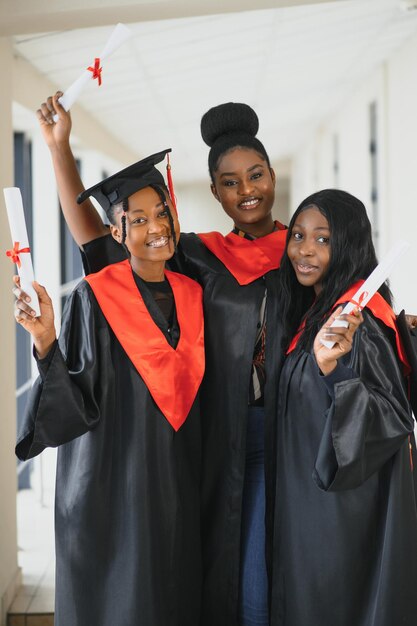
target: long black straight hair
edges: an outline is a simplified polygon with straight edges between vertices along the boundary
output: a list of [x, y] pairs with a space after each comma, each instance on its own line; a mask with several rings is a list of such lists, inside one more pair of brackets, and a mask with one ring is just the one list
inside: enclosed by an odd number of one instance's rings
[[[301, 202], [291, 219], [288, 229], [285, 251], [281, 263], [279, 274], [279, 283], [283, 331], [283, 349], [285, 350], [304, 321], [304, 328], [297, 344], [302, 348], [309, 350], [318, 331], [331, 312], [337, 300], [356, 282], [361, 279], [366, 279], [378, 263], [372, 239], [372, 228], [363, 203], [358, 199], [345, 191], [334, 189], [325, 189], [311, 195]], [[330, 257], [328, 269], [324, 277], [320, 294], [316, 298], [313, 287], [304, 287], [299, 283], [287, 254], [287, 248], [295, 221], [300, 213], [310, 207], [316, 207], [327, 219], [330, 232]], [[392, 298], [388, 283], [384, 283], [378, 291], [391, 306]]]

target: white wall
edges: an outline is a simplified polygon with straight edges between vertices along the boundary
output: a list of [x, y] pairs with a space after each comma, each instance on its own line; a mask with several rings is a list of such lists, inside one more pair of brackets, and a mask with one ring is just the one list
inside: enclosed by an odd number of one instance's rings
[[402, 237], [413, 243], [413, 249], [400, 269], [395, 271], [391, 280], [393, 289], [398, 296], [398, 303], [409, 312], [417, 313], [417, 290], [415, 276], [415, 269], [417, 262], [417, 82], [416, 78], [417, 62], [417, 36], [410, 40], [387, 62], [387, 75], [389, 88], [387, 92], [387, 203], [389, 210], [386, 215], [387, 225], [387, 240], [391, 243]]
[[384, 126], [382, 122], [384, 118], [384, 67], [379, 67], [365, 84], [359, 86], [338, 112], [314, 133], [293, 157], [293, 175], [291, 191], [291, 200], [293, 209], [307, 196], [315, 191], [328, 187], [334, 187], [336, 183], [333, 167], [333, 138], [337, 134], [339, 146], [339, 164], [338, 187], [346, 190], [357, 196], [368, 206], [370, 199], [370, 186], [371, 182], [369, 152], [369, 107], [372, 101], [377, 101], [379, 116], [379, 152], [380, 156], [379, 171], [381, 175], [381, 158], [384, 151]]
[[[292, 211], [307, 196], [319, 189], [336, 186], [333, 164], [333, 137], [337, 134], [339, 142], [339, 166], [338, 187], [358, 196], [366, 205], [373, 227], [377, 252], [380, 257], [399, 239], [408, 239], [413, 246], [412, 250], [393, 273], [391, 279], [397, 309], [405, 308], [409, 313], [417, 313], [417, 290], [408, 268], [417, 264], [417, 196], [416, 181], [417, 159], [416, 154], [417, 132], [417, 82], [415, 78], [417, 63], [417, 36], [405, 44], [385, 63], [377, 68], [363, 83], [357, 86], [352, 94], [332, 117], [312, 134], [293, 156], [292, 168], [291, 199]], [[371, 184], [369, 108], [373, 101], [377, 102], [378, 168], [378, 183], [379, 197], [378, 220], [371, 213]]]
[[215, 199], [210, 190], [209, 176], [207, 173], [207, 181], [185, 186], [175, 185], [175, 193], [177, 197], [179, 218], [182, 232], [206, 232], [215, 230], [225, 234], [231, 230], [231, 220], [224, 212], [219, 202]]
[[[0, 365], [0, 391], [1, 403], [0, 426], [0, 626], [5, 625], [5, 615], [20, 582], [20, 577], [17, 561], [16, 503], [17, 480], [14, 447], [16, 439], [15, 366], [15, 334], [14, 330], [12, 284], [11, 277], [14, 272], [14, 268], [3, 252], [11, 248], [11, 240], [2, 193], [1, 191], [0, 230], [0, 248], [1, 252], [0, 271], [2, 294], [0, 313], [1, 360]], [[12, 110], [10, 96], [12, 78], [8, 69], [12, 61], [12, 48], [10, 39], [0, 37], [0, 83], [3, 87], [0, 91], [0, 138], [0, 188], [13, 186], [13, 155]]]

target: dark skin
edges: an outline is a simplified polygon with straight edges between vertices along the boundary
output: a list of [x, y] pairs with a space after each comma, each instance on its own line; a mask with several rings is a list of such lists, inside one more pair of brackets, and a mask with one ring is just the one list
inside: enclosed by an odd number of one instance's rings
[[299, 283], [307, 287], [313, 287], [317, 296], [322, 288], [322, 281], [326, 274], [330, 259], [330, 232], [327, 220], [317, 207], [311, 207], [301, 212], [293, 226], [291, 237], [288, 243], [287, 249], [287, 253], [290, 260]]
[[49, 352], [56, 338], [56, 332], [54, 324], [54, 312], [52, 302], [45, 288], [35, 281], [33, 283], [34, 289], [38, 296], [41, 316], [35, 318], [35, 313], [27, 303], [31, 301], [25, 292], [20, 289], [20, 276], [13, 276], [13, 281], [15, 285], [13, 292], [16, 298], [14, 315], [16, 320], [25, 330], [31, 334], [35, 349], [38, 356], [41, 359], [45, 358]]
[[[153, 188], [147, 187], [129, 197], [129, 209], [126, 216], [126, 239], [125, 243], [130, 253], [130, 262], [133, 270], [145, 281], [153, 282], [164, 281], [165, 262], [173, 256], [174, 249], [167, 207]], [[20, 287], [20, 278], [14, 275], [13, 280], [15, 285], [13, 292], [16, 298], [15, 307], [15, 319], [24, 329], [32, 335], [34, 346], [39, 358], [45, 358], [56, 339], [56, 332], [54, 324], [54, 314], [52, 302], [45, 288], [35, 281], [33, 285], [39, 299], [41, 315], [37, 318], [29, 304], [30, 298]], [[118, 211], [116, 217], [116, 225], [111, 226], [112, 236], [121, 243], [122, 237], [122, 226], [121, 221], [122, 211]], [[165, 200], [173, 213], [174, 228], [178, 239], [180, 232], [179, 224], [168, 198]]]
[[[131, 255], [130, 260], [132, 268], [140, 277], [149, 282], [158, 282], [164, 280], [165, 262], [171, 258], [175, 252], [168, 215], [168, 209], [154, 189], [147, 187], [135, 193], [129, 197], [129, 207], [126, 217], [126, 239], [125, 243]], [[115, 217], [117, 224], [110, 227], [112, 236], [120, 243], [122, 242], [122, 226], [121, 222], [122, 212], [118, 211]], [[180, 235], [180, 230], [178, 220], [169, 198], [165, 199], [173, 217], [175, 231], [178, 242]]]
[[[317, 207], [313, 206], [300, 213], [292, 229], [292, 235], [287, 246], [287, 253], [299, 283], [306, 287], [313, 287], [317, 297], [322, 291], [322, 282], [327, 273], [330, 261], [331, 251], [331, 236], [328, 221]], [[350, 315], [342, 314], [343, 306], [339, 306], [320, 330], [314, 341], [314, 352], [317, 363], [322, 373], [327, 376], [336, 368], [338, 359], [345, 354], [351, 351], [353, 337], [357, 329], [363, 321], [362, 315], [357, 308]], [[335, 343], [332, 348], [328, 348], [322, 343], [322, 339]], [[346, 323], [330, 327], [335, 320]]]
[[[353, 336], [358, 328], [363, 322], [363, 315], [356, 309], [350, 314], [346, 315], [342, 315], [343, 306], [339, 306], [320, 330], [315, 339], [313, 348], [317, 364], [320, 370], [324, 375], [328, 375], [336, 368], [338, 359], [350, 352], [352, 348]], [[331, 329], [331, 325], [335, 320], [346, 322], [349, 326], [336, 326]], [[333, 348], [328, 348], [322, 343], [322, 339], [328, 341], [335, 342]]]
[[[36, 112], [42, 134], [51, 154], [57, 184], [61, 207], [68, 227], [76, 243], [80, 248], [85, 243], [94, 239], [109, 234], [94, 206], [88, 198], [79, 206], [76, 201], [77, 196], [85, 189], [80, 177], [70, 145], [69, 140], [72, 124], [70, 114], [59, 104], [58, 99], [63, 93], [59, 91], [53, 96], [49, 96]], [[56, 112], [59, 121], [53, 122], [53, 116]]]
[[223, 209], [232, 220], [237, 228], [255, 237], [260, 237], [270, 234], [274, 229], [274, 221], [272, 217], [272, 208], [274, 203], [276, 178], [273, 169], [269, 167], [263, 156], [253, 149], [245, 148], [235, 148], [222, 156], [219, 160], [214, 176], [214, 181], [211, 185], [211, 190], [214, 196], [221, 204]]
[[[263, 156], [251, 149], [243, 148], [236, 148], [220, 158], [211, 188], [212, 193], [239, 229], [255, 237], [268, 236], [274, 229], [272, 210], [274, 201], [275, 173], [267, 164]], [[59, 91], [53, 96], [49, 96], [36, 112], [44, 139], [50, 150], [55, 173], [60, 201], [65, 220], [72, 235], [78, 246], [109, 233], [89, 198], [79, 206], [76, 202], [76, 198], [84, 189], [69, 142], [71, 130], [71, 117], [57, 101], [63, 92]], [[251, 198], [261, 200], [255, 211], [249, 208], [245, 210], [238, 206]], [[410, 327], [417, 328], [417, 315], [406, 315]], [[59, 121], [54, 122], [52, 118], [56, 112]], [[250, 170], [256, 164], [260, 169]]]

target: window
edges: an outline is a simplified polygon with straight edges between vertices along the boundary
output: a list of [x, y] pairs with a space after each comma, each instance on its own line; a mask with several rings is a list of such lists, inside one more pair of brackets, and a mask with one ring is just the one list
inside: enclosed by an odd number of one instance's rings
[[370, 163], [370, 189], [371, 211], [370, 219], [372, 224], [374, 242], [377, 243], [379, 234], [378, 214], [379, 206], [378, 179], [378, 153], [377, 116], [378, 114], [376, 102], [371, 102], [369, 109], [369, 117], [370, 139], [369, 143]]

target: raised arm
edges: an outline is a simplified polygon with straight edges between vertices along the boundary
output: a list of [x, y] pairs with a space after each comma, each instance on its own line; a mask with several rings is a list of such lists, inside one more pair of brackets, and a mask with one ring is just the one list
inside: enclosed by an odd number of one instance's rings
[[[53, 96], [49, 96], [37, 111], [37, 115], [42, 133], [51, 154], [63, 214], [69, 229], [78, 246], [82, 245], [101, 236], [109, 234], [93, 204], [88, 199], [79, 206], [75, 199], [84, 189], [69, 142], [71, 130], [71, 117], [58, 102], [58, 98], [63, 94], [58, 92]], [[56, 112], [59, 121], [53, 122], [53, 116]]]

